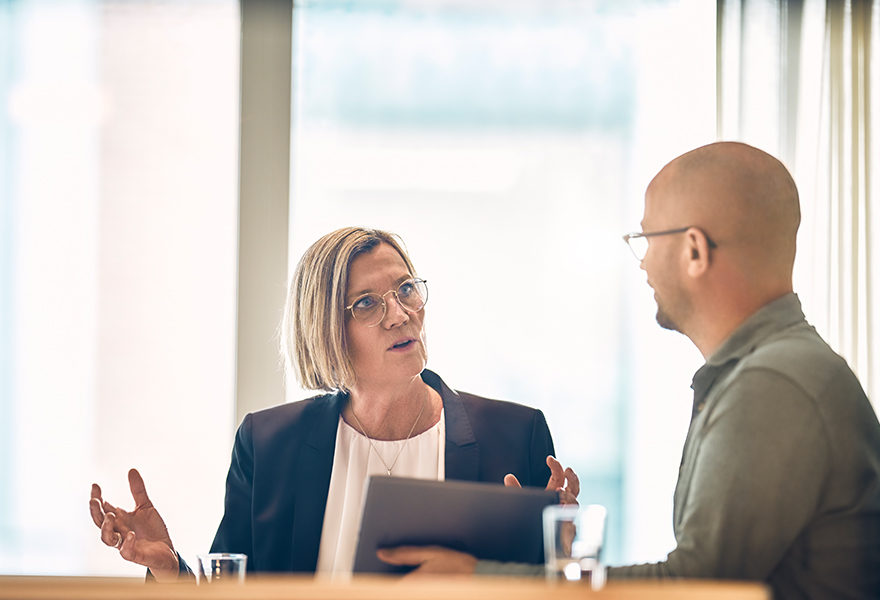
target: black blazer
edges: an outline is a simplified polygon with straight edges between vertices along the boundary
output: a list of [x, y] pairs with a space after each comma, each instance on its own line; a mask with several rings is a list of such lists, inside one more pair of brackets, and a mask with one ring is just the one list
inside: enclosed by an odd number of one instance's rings
[[[248, 554], [248, 571], [267, 572], [315, 572], [335, 450], [339, 415], [347, 400], [347, 394], [331, 393], [306, 400], [282, 405], [247, 415], [237, 431], [226, 487], [225, 512], [211, 548], [211, 552], [234, 552]], [[445, 411], [446, 433], [445, 458], [445, 478], [450, 479], [502, 483], [505, 474], [514, 473], [523, 485], [545, 488], [550, 475], [545, 456], [555, 453], [551, 436], [542, 411], [512, 403], [488, 399], [452, 390], [433, 372], [424, 370], [422, 379], [441, 395]]]

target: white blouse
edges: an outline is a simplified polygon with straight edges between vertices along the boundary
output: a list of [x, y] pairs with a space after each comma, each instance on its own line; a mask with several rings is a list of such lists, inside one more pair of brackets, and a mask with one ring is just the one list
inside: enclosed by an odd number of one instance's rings
[[[445, 479], [445, 411], [441, 410], [439, 422], [424, 432], [407, 440], [386, 441], [370, 440], [339, 417], [334, 458], [322, 531], [317, 567], [317, 573], [335, 578], [346, 578], [351, 575], [361, 521], [368, 477], [372, 475], [388, 476], [385, 464], [390, 466], [397, 460], [392, 469], [392, 476], [440, 480]], [[381, 453], [382, 461], [375, 453]]]

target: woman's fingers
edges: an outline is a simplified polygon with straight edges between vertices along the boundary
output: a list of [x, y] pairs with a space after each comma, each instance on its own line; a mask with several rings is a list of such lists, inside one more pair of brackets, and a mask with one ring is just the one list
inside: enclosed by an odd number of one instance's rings
[[504, 478], [504, 485], [507, 487], [522, 487], [515, 475], [511, 474], [507, 474]]
[[95, 499], [90, 499], [89, 504], [89, 510], [94, 523], [98, 528], [102, 527], [104, 521], [105, 515], [104, 511], [102, 509], [99, 501]]
[[106, 513], [101, 526], [101, 538], [102, 542], [111, 547], [117, 547], [120, 541], [120, 535], [116, 530], [116, 519], [114, 513]]
[[562, 465], [556, 458], [551, 455], [548, 455], [546, 461], [547, 466], [551, 469], [551, 474], [546, 489], [549, 490], [556, 490], [565, 486], [565, 473]]
[[101, 538], [102, 542], [111, 547], [120, 547], [122, 542], [122, 536], [117, 530], [116, 516], [112, 510], [106, 510], [108, 507], [112, 509], [113, 507], [102, 501], [100, 488], [97, 484], [93, 484], [89, 504], [90, 513], [94, 522], [101, 530]]
[[578, 477], [572, 468], [568, 467], [565, 471], [567, 482], [566, 490], [572, 494], [576, 498], [579, 494], [580, 490], [580, 486]]
[[551, 455], [547, 457], [546, 462], [551, 471], [551, 475], [546, 489], [559, 490], [564, 490], [571, 493], [575, 498], [579, 495], [580, 489], [579, 479], [572, 468], [563, 468], [563, 465], [554, 457]]
[[568, 505], [579, 505], [575, 496], [569, 492], [564, 490], [559, 492], [559, 504]]
[[143, 538], [137, 538], [134, 531], [129, 531], [124, 537], [119, 549], [120, 555], [125, 560], [148, 567], [153, 575], [158, 581], [167, 582], [178, 580], [179, 570], [179, 563], [177, 555], [173, 549], [163, 542], [150, 542]]
[[96, 484], [92, 484], [91, 495], [89, 502], [89, 511], [96, 526], [100, 528], [102, 526], [104, 519], [104, 511], [102, 507], [101, 488]]
[[[101, 530], [101, 541], [106, 545], [118, 549], [121, 557], [126, 560], [149, 567], [157, 579], [163, 581], [172, 581], [177, 579], [179, 568], [178, 560], [169, 540], [149, 541], [149, 536], [160, 529], [167, 539], [167, 533], [159, 515], [155, 511], [147, 495], [143, 480], [137, 470], [133, 469], [129, 473], [129, 482], [132, 495], [136, 503], [135, 509], [131, 513], [119, 508], [102, 499], [101, 487], [96, 484], [92, 485], [90, 501], [90, 513], [94, 522]], [[139, 528], [145, 528], [145, 534], [138, 538], [134, 531]]]
[[89, 511], [95, 525], [100, 528], [102, 526], [104, 519], [104, 512], [102, 508], [100, 497], [97, 498], [93, 496], [89, 501]]
[[152, 506], [146, 491], [144, 482], [139, 472], [135, 469], [131, 469], [128, 474], [130, 489], [137, 508], [144, 506]]
[[122, 510], [106, 501], [102, 501], [102, 508], [104, 513], [110, 513], [119, 514]]
[[136, 536], [134, 531], [129, 531], [125, 537], [120, 536], [121, 543], [119, 546], [120, 555], [126, 560], [142, 564], [142, 559], [139, 555], [135, 542], [135, 538]]

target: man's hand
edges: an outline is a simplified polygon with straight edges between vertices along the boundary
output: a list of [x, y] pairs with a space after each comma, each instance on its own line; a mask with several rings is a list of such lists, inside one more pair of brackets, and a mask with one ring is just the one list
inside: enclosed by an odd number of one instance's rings
[[[552, 455], [548, 455], [546, 462], [551, 471], [551, 475], [545, 489], [559, 491], [560, 504], [578, 504], [577, 499], [580, 489], [579, 484], [579, 480], [576, 474], [570, 467], [564, 469], [561, 463]], [[513, 474], [509, 474], [504, 477], [504, 485], [510, 487], [521, 487], [520, 483]]]
[[92, 485], [89, 507], [93, 522], [101, 529], [101, 539], [106, 545], [117, 548], [121, 556], [126, 560], [148, 567], [158, 581], [174, 581], [178, 579], [179, 563], [164, 521], [148, 497], [143, 480], [137, 470], [131, 469], [128, 475], [131, 492], [135, 502], [135, 509], [130, 512], [114, 506], [103, 500], [100, 487], [96, 484]]
[[477, 560], [474, 556], [461, 552], [438, 546], [417, 547], [413, 546], [403, 546], [395, 548], [389, 548], [378, 550], [376, 555], [384, 562], [394, 565], [408, 565], [417, 567], [406, 577], [427, 575], [450, 574], [468, 575], [473, 574], [476, 566]]

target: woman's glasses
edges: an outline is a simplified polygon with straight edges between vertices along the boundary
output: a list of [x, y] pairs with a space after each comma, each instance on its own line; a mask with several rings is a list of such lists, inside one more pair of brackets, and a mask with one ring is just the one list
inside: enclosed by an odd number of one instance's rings
[[390, 290], [382, 295], [371, 293], [365, 294], [357, 298], [346, 310], [350, 310], [354, 319], [360, 324], [367, 327], [377, 326], [384, 318], [387, 308], [385, 297], [389, 294], [393, 294], [399, 305], [408, 312], [417, 312], [425, 306], [428, 298], [428, 290], [425, 279], [413, 278], [405, 281], [395, 290]]

